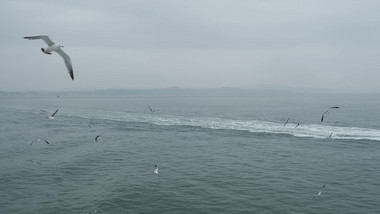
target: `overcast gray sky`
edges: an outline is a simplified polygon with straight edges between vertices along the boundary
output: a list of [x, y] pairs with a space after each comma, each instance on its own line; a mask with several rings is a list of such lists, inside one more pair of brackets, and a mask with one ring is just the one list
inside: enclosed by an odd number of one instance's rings
[[[41, 0], [1, 0], [0, 5], [0, 54], [1, 58], [0, 71], [0, 90], [14, 91], [37, 90], [84, 90], [118, 88], [131, 89], [176, 87], [197, 88], [232, 87], [248, 88], [260, 85], [277, 85], [294, 88], [321, 88], [368, 92], [380, 92], [380, 12], [380, 1], [340, 1], [328, 0], [324, 1], [248, 0], [150, 0], [129, 1], [125, 0], [105, 1], [90, 0], [86, 1], [68, 0], [63, 1]], [[54, 41], [64, 45], [63, 50], [70, 55], [74, 67], [75, 81], [71, 81], [61, 57], [56, 54], [44, 55], [39, 48], [47, 46], [43, 41], [33, 40], [24, 40], [23, 36], [48, 35]]]

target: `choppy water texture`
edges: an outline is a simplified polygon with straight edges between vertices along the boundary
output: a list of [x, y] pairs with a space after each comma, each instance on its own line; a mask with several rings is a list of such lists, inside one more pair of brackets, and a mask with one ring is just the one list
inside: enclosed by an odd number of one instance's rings
[[[126, 95], [108, 96], [92, 95], [32, 96], [0, 96], [0, 213], [356, 213], [380, 213], [380, 100], [378, 95], [271, 95], [203, 95]], [[321, 124], [319, 116], [331, 106], [341, 106], [325, 116], [325, 121]], [[59, 108], [55, 120], [48, 120], [41, 109], [52, 112]], [[36, 138], [46, 138], [50, 143], [37, 142], [30, 144]], [[320, 198], [313, 198], [323, 185], [326, 185]], [[155, 163], [159, 166], [159, 174], [153, 173]], [[159, 110], [152, 114], [147, 105]], [[284, 123], [288, 117], [292, 118], [285, 127]], [[99, 143], [93, 141], [99, 135]], [[294, 128], [300, 120], [300, 127]]]

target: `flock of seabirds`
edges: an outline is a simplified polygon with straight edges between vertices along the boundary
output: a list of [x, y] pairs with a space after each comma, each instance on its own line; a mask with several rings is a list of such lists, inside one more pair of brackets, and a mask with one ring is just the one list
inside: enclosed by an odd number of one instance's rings
[[[63, 58], [69, 74], [72, 80], [74, 80], [74, 75], [73, 68], [70, 57], [60, 48], [64, 47], [62, 44], [53, 42], [48, 36], [44, 35], [41, 35], [37, 36], [24, 37], [24, 39], [35, 40], [41, 39], [49, 46], [46, 48], [41, 48], [41, 49], [43, 53], [51, 55], [53, 51], [57, 53]], [[325, 121], [324, 120], [324, 116], [329, 113], [331, 109], [337, 109], [340, 107], [336, 106], [332, 106], [326, 111], [322, 114], [321, 118], [321, 122]], [[31, 142], [31, 145], [36, 142], [43, 142], [47, 144], [51, 144], [45, 139], [43, 139], [37, 138]], [[58, 109], [52, 114], [51, 114], [44, 110], [40, 110], [48, 114], [48, 119], [54, 119], [54, 116], [58, 113]], [[320, 197], [322, 193], [322, 191], [325, 187], [325, 185], [323, 185], [319, 192], [313, 197]], [[159, 173], [157, 164], [153, 166], [155, 166], [153, 173], [157, 174]], [[285, 127], [288, 124], [291, 119], [292, 118], [288, 118], [284, 124]], [[99, 142], [99, 138], [100, 136], [99, 135], [95, 137], [94, 142]], [[151, 113], [158, 111], [153, 109], [149, 106], [148, 107]], [[301, 124], [300, 120], [295, 127], [296, 128]], [[326, 138], [331, 138], [333, 134], [333, 131], [332, 133]], [[90, 124], [89, 122], [89, 126], [90, 128]]]

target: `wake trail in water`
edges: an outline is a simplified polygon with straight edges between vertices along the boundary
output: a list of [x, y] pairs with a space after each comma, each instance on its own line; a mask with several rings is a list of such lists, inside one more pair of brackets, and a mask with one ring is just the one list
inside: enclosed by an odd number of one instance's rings
[[282, 121], [280, 122], [274, 122], [255, 120], [238, 120], [207, 117], [190, 117], [167, 115], [156, 115], [140, 113], [131, 113], [111, 111], [94, 111], [90, 113], [86, 112], [76, 112], [67, 116], [97, 119], [102, 119], [127, 122], [139, 122], [165, 126], [182, 126], [199, 127], [208, 129], [225, 130], [229, 130], [248, 131], [253, 133], [285, 134], [298, 137], [325, 139], [334, 131], [333, 139], [356, 140], [369, 140], [380, 141], [380, 130], [367, 128], [353, 127], [331, 126], [320, 124], [303, 124], [295, 129], [294, 126], [284, 126]]

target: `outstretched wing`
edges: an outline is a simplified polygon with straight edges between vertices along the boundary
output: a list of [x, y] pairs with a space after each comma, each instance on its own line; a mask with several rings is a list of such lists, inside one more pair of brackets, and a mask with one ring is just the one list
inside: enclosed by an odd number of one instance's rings
[[290, 118], [288, 118], [286, 122], [285, 121], [284, 126], [289, 122]]
[[72, 80], [74, 80], [74, 76], [71, 60], [69, 56], [64, 52], [60, 49], [56, 50], [56, 51], [64, 60], [64, 61]]
[[53, 118], [58, 111], [58, 109], [51, 115]]
[[44, 35], [38, 35], [40, 36], [36, 36], [24, 37], [24, 39], [34, 40], [39, 39], [43, 40], [48, 46], [50, 46], [54, 44], [54, 43], [48, 36]]
[[40, 111], [41, 111], [49, 115], [50, 113], [46, 111], [41, 109]]

